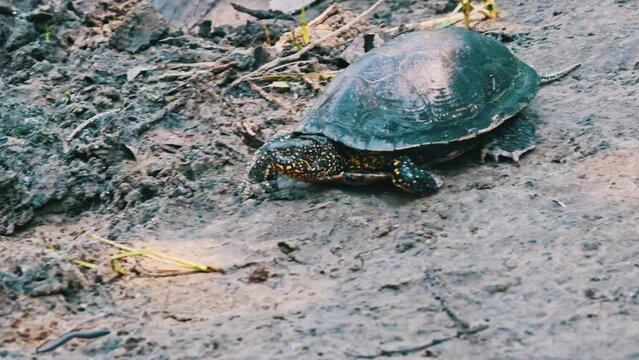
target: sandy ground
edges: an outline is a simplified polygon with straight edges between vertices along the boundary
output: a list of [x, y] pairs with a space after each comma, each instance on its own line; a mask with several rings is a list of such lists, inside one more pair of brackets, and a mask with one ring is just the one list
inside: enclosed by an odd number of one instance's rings
[[[236, 89], [222, 102], [221, 93], [231, 80], [253, 68], [251, 51], [232, 55], [237, 65], [225, 72], [182, 86], [183, 78], [157, 78], [164, 73], [147, 69], [131, 80], [131, 70], [137, 66], [214, 61], [229, 55], [222, 47], [252, 41], [256, 27], [234, 30], [200, 41], [217, 47], [158, 40], [175, 35], [151, 8], [129, 0], [101, 7], [82, 0], [50, 4], [53, 17], [1, 15], [0, 34], [2, 69], [0, 80], [0, 201], [0, 334], [0, 358], [30, 358], [38, 345], [75, 328], [109, 328], [112, 334], [93, 340], [74, 340], [42, 358], [263, 359], [339, 359], [438, 344], [406, 354], [404, 358], [488, 359], [639, 359], [639, 122], [639, 51], [638, 2], [630, 0], [498, 1], [507, 22], [482, 24], [498, 33], [507, 26], [507, 46], [543, 74], [581, 61], [582, 67], [563, 80], [544, 87], [523, 113], [538, 123], [538, 147], [516, 166], [511, 163], [481, 163], [476, 152], [438, 167], [447, 184], [433, 197], [415, 198], [386, 185], [357, 188], [280, 181], [277, 192], [248, 198], [241, 185], [250, 156], [262, 140], [295, 124], [315, 95], [300, 82], [298, 94], [279, 94], [294, 110], [280, 109], [244, 88]], [[157, 262], [143, 260], [122, 263], [129, 275], [115, 277], [106, 260], [115, 251], [86, 237], [92, 232], [135, 247], [158, 250], [198, 262], [222, 267], [226, 272], [164, 277]], [[373, 16], [369, 25], [389, 27], [435, 17], [441, 2], [388, 1]], [[112, 117], [100, 117], [77, 135], [69, 137], [84, 120], [117, 107], [126, 109]], [[90, 271], [65, 260], [64, 254], [102, 265]], [[343, 3], [357, 15], [373, 2], [349, 1]], [[12, 5], [22, 14], [32, 14], [37, 5], [19, 1]], [[315, 16], [330, 4], [321, 1], [308, 15]], [[148, 23], [142, 39], [132, 30]], [[336, 64], [323, 60], [320, 69], [336, 69]]]

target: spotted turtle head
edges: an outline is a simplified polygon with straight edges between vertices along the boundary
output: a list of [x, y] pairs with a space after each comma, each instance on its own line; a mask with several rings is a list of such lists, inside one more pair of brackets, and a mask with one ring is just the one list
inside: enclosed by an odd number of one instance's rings
[[332, 141], [324, 136], [288, 133], [274, 137], [257, 151], [249, 170], [249, 179], [256, 182], [276, 179], [278, 173], [297, 180], [308, 181], [324, 181], [343, 172], [345, 166], [345, 162]]

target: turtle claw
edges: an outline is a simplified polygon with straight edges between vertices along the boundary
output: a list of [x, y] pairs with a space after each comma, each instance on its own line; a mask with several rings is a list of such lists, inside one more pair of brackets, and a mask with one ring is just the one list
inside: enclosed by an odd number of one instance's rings
[[481, 156], [481, 162], [484, 163], [487, 157], [491, 157], [495, 163], [499, 163], [499, 158], [501, 157], [510, 159], [516, 166], [520, 166], [520, 160], [522, 155], [534, 149], [536, 145], [532, 145], [523, 149], [516, 150], [512, 151], [507, 151], [494, 144], [486, 146], [482, 151]]
[[534, 124], [529, 118], [519, 116], [498, 128], [494, 135], [492, 140], [488, 141], [483, 147], [481, 157], [482, 163], [489, 155], [497, 164], [500, 157], [511, 159], [519, 167], [521, 157], [526, 153], [534, 149], [536, 144], [535, 137], [535, 128]]

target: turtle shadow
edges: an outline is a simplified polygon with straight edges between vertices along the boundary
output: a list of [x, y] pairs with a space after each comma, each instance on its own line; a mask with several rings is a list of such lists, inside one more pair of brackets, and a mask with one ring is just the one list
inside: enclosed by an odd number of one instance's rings
[[307, 197], [311, 197], [314, 195], [326, 194], [333, 191], [337, 191], [339, 197], [350, 197], [362, 199], [369, 199], [374, 198], [391, 207], [400, 207], [421, 199], [427, 198], [430, 196], [421, 196], [408, 193], [395, 186], [392, 181], [388, 180], [365, 185], [353, 185], [337, 183], [318, 183], [308, 184], [307, 191]]
[[293, 201], [306, 199], [316, 197], [335, 195], [339, 197], [349, 197], [364, 198], [377, 197], [389, 205], [398, 206], [407, 204], [422, 197], [407, 193], [393, 185], [391, 181], [385, 181], [364, 185], [357, 186], [337, 183], [310, 183], [288, 179], [283, 177], [278, 182], [278, 189], [270, 194], [269, 198], [272, 200], [285, 201]]
[[392, 181], [388, 180], [372, 184], [356, 186], [341, 184], [328, 184], [324, 185], [333, 189], [338, 189], [346, 195], [361, 197], [376, 197], [390, 205], [398, 206], [408, 204], [423, 197], [408, 193], [393, 185]]
[[470, 150], [456, 158], [446, 162], [432, 165], [431, 168], [439, 174], [445, 177], [445, 181], [450, 178], [468, 171], [468, 169], [483, 166], [490, 164], [487, 162], [482, 164], [481, 157], [481, 146], [478, 146], [477, 148]]

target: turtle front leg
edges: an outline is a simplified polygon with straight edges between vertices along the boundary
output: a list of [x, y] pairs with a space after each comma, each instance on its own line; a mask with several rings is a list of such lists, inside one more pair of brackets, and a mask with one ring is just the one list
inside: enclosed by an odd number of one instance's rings
[[409, 156], [402, 156], [394, 160], [392, 178], [394, 185], [407, 192], [419, 195], [427, 195], [436, 192], [443, 184], [443, 180], [437, 176], [425, 169], [417, 166]]
[[484, 147], [482, 151], [482, 163], [487, 156], [491, 156], [496, 162], [502, 157], [509, 158], [518, 165], [522, 155], [534, 149], [536, 144], [535, 127], [534, 123], [530, 120], [521, 115], [509, 120], [494, 132], [493, 136]]

